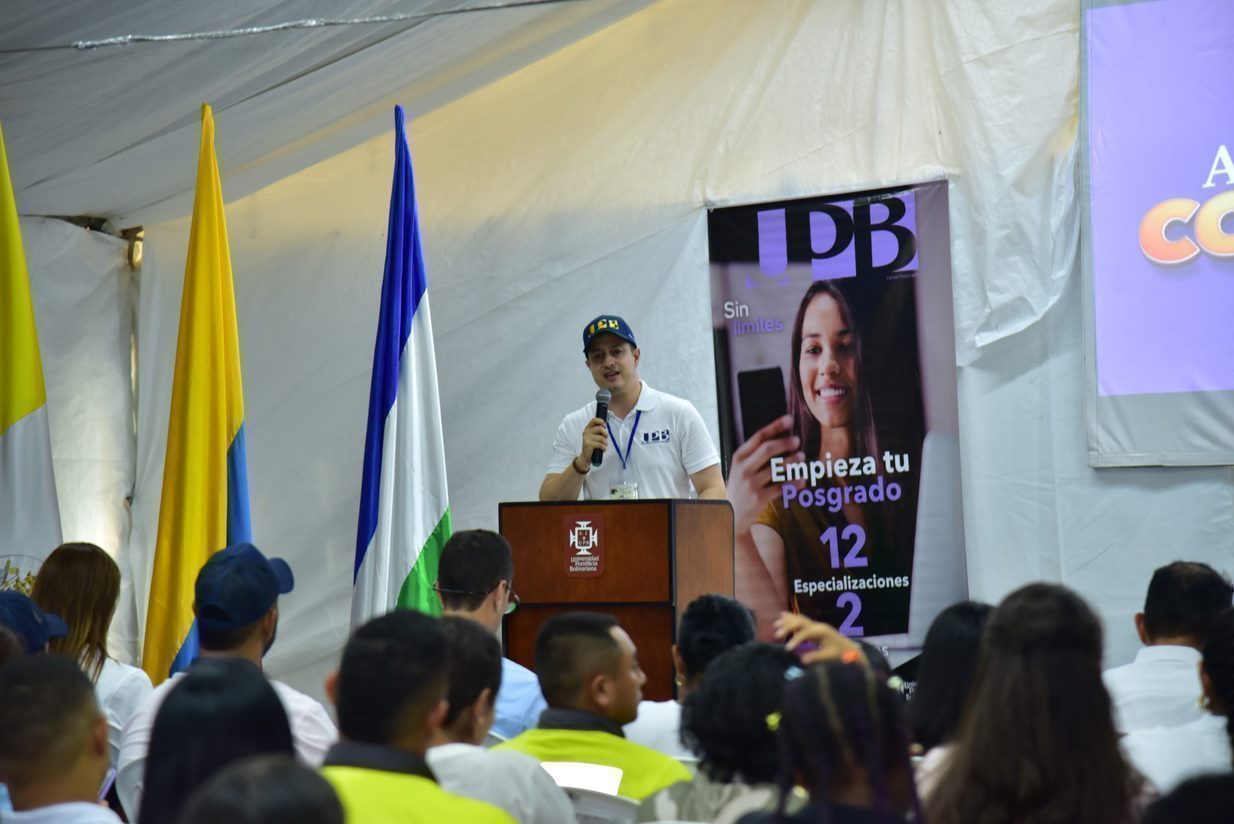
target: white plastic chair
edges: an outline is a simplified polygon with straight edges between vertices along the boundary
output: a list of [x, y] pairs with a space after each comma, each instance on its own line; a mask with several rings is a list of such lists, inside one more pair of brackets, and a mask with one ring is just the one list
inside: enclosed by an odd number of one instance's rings
[[584, 789], [570, 787], [563, 788], [573, 805], [577, 821], [581, 824], [627, 824], [636, 820], [639, 802], [616, 795]]
[[696, 775], [698, 771], [699, 759], [695, 757], [678, 757], [675, 759], [685, 767], [692, 777]]
[[580, 789], [611, 796], [617, 796], [623, 774], [620, 768], [580, 762], [541, 762], [541, 766], [547, 771], [559, 787]]

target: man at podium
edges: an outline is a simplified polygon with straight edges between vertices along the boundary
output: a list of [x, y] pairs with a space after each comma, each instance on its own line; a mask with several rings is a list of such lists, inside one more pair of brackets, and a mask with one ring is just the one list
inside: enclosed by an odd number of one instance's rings
[[543, 502], [577, 500], [581, 493], [585, 499], [676, 498], [726, 498], [726, 492], [718, 456], [699, 413], [688, 401], [653, 389], [639, 379], [637, 369], [641, 354], [629, 325], [617, 315], [600, 315], [583, 328], [585, 362], [598, 388], [611, 393], [606, 416], [598, 418], [595, 402], [565, 416], [556, 433], [553, 459], [538, 495]]

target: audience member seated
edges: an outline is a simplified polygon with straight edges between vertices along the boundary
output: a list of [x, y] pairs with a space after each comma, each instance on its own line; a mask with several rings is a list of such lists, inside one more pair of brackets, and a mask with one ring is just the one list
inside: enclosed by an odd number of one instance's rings
[[68, 630], [64, 622], [57, 615], [45, 613], [27, 596], [14, 590], [0, 590], [0, 626], [9, 630], [19, 638], [26, 654], [36, 654], [46, 652], [51, 640], [65, 636]]
[[581, 762], [612, 767], [622, 770], [619, 794], [638, 801], [672, 783], [690, 780], [690, 774], [680, 762], [654, 750], [626, 740], [622, 727], [635, 719], [645, 677], [638, 665], [634, 643], [611, 615], [586, 612], [570, 612], [553, 616], [543, 624], [535, 642], [535, 661], [541, 689], [549, 708], [542, 713], [538, 726], [497, 747], [526, 753], [543, 762]]
[[514, 820], [496, 806], [453, 794], [440, 787], [425, 759], [426, 750], [438, 732], [448, 711], [448, 644], [439, 620], [412, 610], [399, 610], [371, 620], [357, 630], [345, 646], [339, 670], [327, 679], [326, 689], [336, 707], [341, 740], [328, 752], [322, 773], [336, 790], [349, 821], [412, 824], [503, 824]]
[[109, 754], [112, 765], [118, 764], [123, 726], [152, 691], [151, 680], [141, 669], [119, 662], [108, 655], [107, 637], [119, 596], [120, 572], [116, 562], [98, 546], [88, 543], [66, 543], [54, 550], [42, 564], [30, 597], [41, 609], [61, 616], [67, 626], [67, 635], [50, 641], [49, 650], [75, 659], [94, 683], [98, 702], [109, 722]]
[[57, 656], [24, 655], [0, 667], [0, 784], [6, 785], [13, 812], [0, 808], [0, 821], [15, 824], [107, 824], [121, 821], [117, 816], [98, 801], [101, 787], [108, 766], [107, 719], [100, 713], [91, 682], [73, 661]]
[[[517, 608], [518, 600], [512, 587], [514, 573], [511, 547], [504, 537], [492, 531], [476, 529], [457, 532], [445, 543], [439, 564], [436, 588], [447, 616], [455, 615], [477, 622], [496, 636], [500, 630], [503, 617]], [[502, 686], [496, 700], [496, 716], [491, 732], [503, 739], [509, 739], [536, 725], [541, 712], [547, 707], [535, 674], [513, 660], [502, 658]]]
[[677, 636], [678, 643], [672, 646], [672, 656], [677, 674], [678, 696], [676, 701], [642, 701], [639, 705], [637, 719], [624, 727], [625, 736], [630, 740], [677, 758], [696, 758], [695, 754], [686, 749], [681, 742], [680, 730], [682, 703], [699, 681], [710, 662], [725, 651], [754, 639], [756, 629], [753, 617], [747, 608], [730, 598], [709, 593], [698, 598], [688, 605], [680, 621]]
[[[291, 570], [283, 559], [268, 559], [252, 544], [238, 544], [215, 553], [200, 570], [196, 580], [194, 606], [201, 658], [242, 658], [260, 668], [262, 659], [275, 641], [279, 617], [278, 596], [292, 591], [294, 581]], [[116, 786], [122, 806], [131, 814], [140, 808], [141, 785], [152, 728], [162, 703], [184, 674], [179, 672], [156, 687], [123, 728]], [[337, 732], [326, 710], [317, 701], [277, 680], [270, 681], [288, 717], [298, 754], [311, 766], [320, 765], [327, 749], [337, 738]]]
[[1198, 720], [1204, 715], [1198, 704], [1201, 692], [1198, 674], [1200, 656], [1211, 622], [1222, 612], [1231, 607], [1234, 591], [1229, 580], [1206, 564], [1178, 561], [1155, 570], [1149, 585], [1143, 612], [1134, 615], [1136, 630], [1143, 645], [1132, 663], [1109, 670], [1103, 676], [1114, 705], [1116, 726], [1121, 733], [1158, 726], [1173, 726]]
[[0, 665], [25, 655], [25, 645], [22, 639], [14, 632], [6, 626], [0, 625]]
[[224, 768], [195, 790], [186, 801], [175, 824], [344, 824], [345, 818], [342, 807], [332, 787], [322, 776], [310, 768], [287, 756], [265, 755], [237, 761]]
[[481, 746], [492, 723], [502, 675], [502, 656], [499, 642], [487, 629], [469, 619], [447, 616], [440, 621], [449, 645], [449, 709], [427, 752], [428, 764], [442, 787], [454, 793], [488, 802], [505, 810], [523, 824], [575, 824], [575, 814], [570, 800], [535, 759], [521, 753], [490, 751]]
[[1224, 824], [1234, 821], [1234, 774], [1227, 773], [1189, 779], [1181, 784], [1166, 796], [1154, 802], [1148, 809], [1143, 819], [1143, 824]]
[[138, 821], [154, 824], [174, 821], [189, 794], [228, 764], [259, 754], [295, 754], [290, 724], [278, 695], [256, 665], [239, 657], [201, 660], [169, 691], [158, 711], [149, 743]]
[[1230, 712], [1234, 709], [1234, 610], [1228, 609], [1211, 624], [1200, 667], [1200, 677], [1206, 713], [1198, 719], [1178, 726], [1137, 730], [1126, 735], [1122, 743], [1132, 763], [1163, 793], [1169, 792], [1186, 779], [1208, 773], [1230, 771], [1234, 765], [1231, 747], [1232, 719]]
[[[707, 672], [684, 701], [681, 718], [681, 734], [691, 750], [700, 754], [699, 770], [691, 781], [674, 784], [643, 801], [638, 814], [638, 821], [683, 821], [733, 823], [747, 812], [775, 808], [778, 797], [776, 783], [781, 759], [773, 720], [781, 714], [786, 672], [802, 665], [797, 655], [773, 644], [749, 643], [723, 653], [707, 667]], [[794, 812], [804, 803], [798, 796], [790, 797], [787, 812]]]
[[1120, 752], [1109, 696], [1101, 679], [1102, 630], [1098, 619], [1085, 601], [1063, 586], [1035, 582], [1012, 593], [990, 615], [969, 705], [932, 794], [924, 799], [929, 824], [970, 824], [975, 821], [1034, 822], [1058, 821], [1110, 824], [1139, 821], [1146, 799], [1142, 780]]
[[[859, 824], [879, 822], [905, 822], [910, 812], [920, 822], [908, 753], [908, 737], [903, 700], [856, 650], [842, 654], [841, 658], [787, 671], [782, 714], [777, 720], [782, 754], [779, 810], [749, 813], [741, 819], [742, 824], [827, 821], [833, 824]], [[795, 784], [806, 790], [810, 803], [791, 815], [785, 809]]]
[[928, 795], [959, 727], [961, 717], [968, 703], [979, 657], [984, 629], [993, 607], [988, 604], [966, 601], [947, 607], [935, 617], [925, 637], [919, 663], [916, 686], [909, 707], [910, 728], [915, 751], [925, 755], [917, 769], [917, 789], [922, 798]]

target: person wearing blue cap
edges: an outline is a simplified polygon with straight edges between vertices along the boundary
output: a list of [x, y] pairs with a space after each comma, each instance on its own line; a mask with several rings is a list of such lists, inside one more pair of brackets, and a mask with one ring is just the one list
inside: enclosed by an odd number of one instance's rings
[[[292, 591], [295, 579], [286, 560], [265, 557], [254, 545], [242, 542], [215, 553], [200, 570], [196, 579], [194, 609], [202, 657], [237, 657], [259, 666], [276, 639], [278, 620], [278, 597]], [[150, 737], [160, 705], [184, 673], [177, 673], [158, 686], [124, 726], [118, 763], [116, 787], [125, 810], [134, 815], [140, 807], [141, 787]], [[269, 680], [286, 711], [299, 756], [312, 767], [320, 765], [327, 751], [337, 738], [337, 730], [321, 703], [281, 682]]]
[[[539, 492], [540, 501], [587, 499], [648, 498], [726, 498], [726, 491], [718, 455], [699, 413], [688, 401], [653, 389], [638, 378], [638, 366], [641, 354], [629, 324], [617, 315], [600, 315], [585, 326], [583, 332], [584, 360], [598, 388], [611, 394], [605, 418], [598, 417], [595, 402], [565, 416], [557, 430], [552, 461]], [[601, 459], [598, 464], [592, 461], [597, 453]]]
[[64, 637], [68, 632], [66, 624], [59, 616], [44, 612], [26, 595], [13, 590], [2, 590], [0, 594], [0, 625], [12, 631], [22, 641], [26, 654], [40, 653], [46, 651], [50, 639]]

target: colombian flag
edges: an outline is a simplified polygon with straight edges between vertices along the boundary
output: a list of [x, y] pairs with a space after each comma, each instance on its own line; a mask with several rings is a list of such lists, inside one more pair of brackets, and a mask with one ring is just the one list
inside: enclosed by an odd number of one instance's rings
[[233, 282], [220, 181], [214, 147], [214, 129], [211, 108], [203, 104], [199, 163], [182, 298], [158, 528], [145, 631], [143, 667], [155, 684], [189, 665], [197, 655], [197, 633], [192, 608], [196, 575], [210, 555], [230, 544], [251, 540], [243, 422], [244, 412]]
[[[0, 130], [0, 555], [43, 559], [61, 542], [61, 529], [50, 446], [45, 387], [30, 286], [3, 138]], [[0, 585], [26, 587], [34, 570], [8, 561], [0, 569]]]

